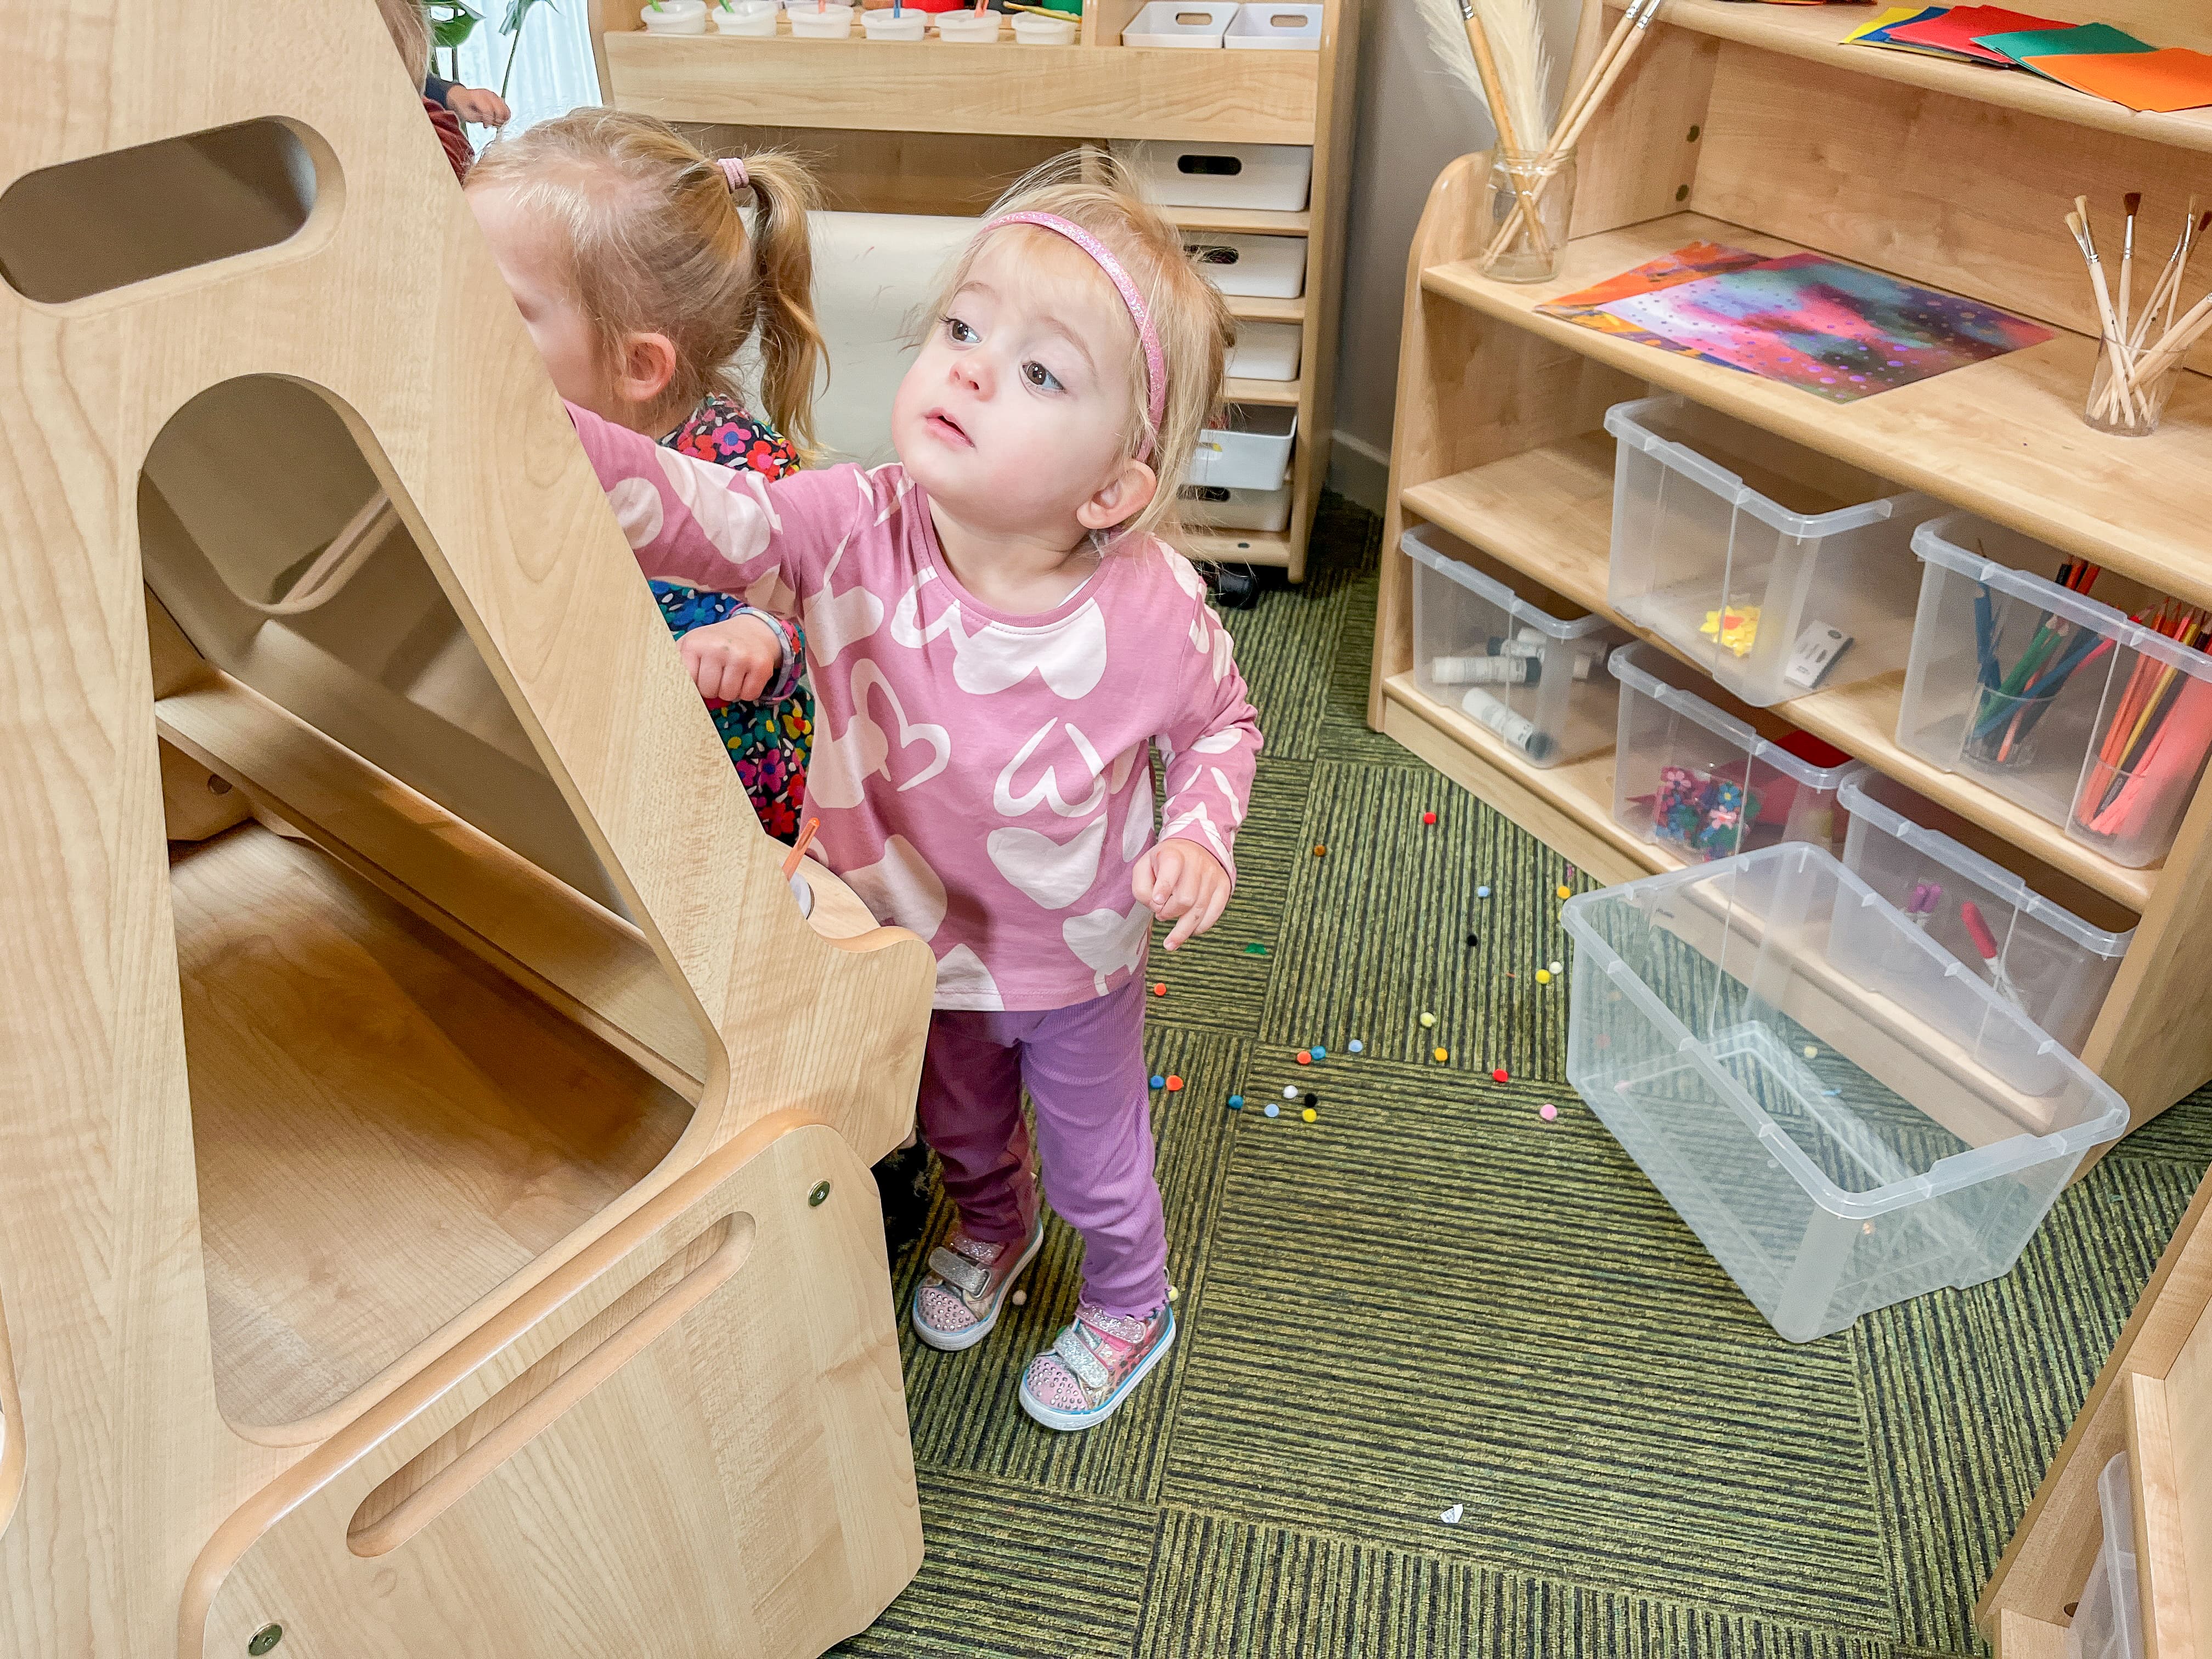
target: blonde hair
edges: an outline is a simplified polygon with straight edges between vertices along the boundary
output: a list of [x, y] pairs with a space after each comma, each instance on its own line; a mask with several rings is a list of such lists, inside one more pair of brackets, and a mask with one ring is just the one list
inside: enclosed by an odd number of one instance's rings
[[807, 214], [818, 199], [811, 174], [793, 158], [771, 151], [743, 158], [756, 219], [750, 235], [724, 167], [655, 118], [605, 109], [582, 109], [491, 145], [470, 173], [468, 189], [506, 189], [564, 233], [572, 289], [611, 362], [619, 362], [625, 338], [636, 332], [661, 332], [673, 345], [677, 367], [665, 394], [646, 415], [677, 422], [711, 391], [743, 398], [732, 361], [757, 331], [760, 338], [763, 411], [805, 459], [814, 453], [812, 399], [823, 345], [811, 307], [811, 256]]
[[421, 0], [379, 0], [379, 9], [394, 46], [408, 68], [418, 91], [428, 73], [431, 53], [432, 41], [428, 23]]
[[[989, 211], [987, 219], [1017, 212], [1042, 212], [1066, 219], [1103, 243], [1122, 264], [1142, 297], [1160, 344], [1166, 382], [1164, 413], [1156, 428], [1149, 418], [1146, 354], [1133, 325], [1127, 364], [1134, 415], [1125, 438], [1126, 452], [1132, 458], [1150, 443], [1149, 462], [1160, 483], [1146, 507], [1111, 532], [1116, 541], [1151, 535], [1173, 542], [1182, 532], [1179, 489], [1202, 430], [1220, 410], [1225, 360], [1236, 328], [1225, 302], [1187, 252], [1179, 231], [1139, 196], [1132, 179], [1112, 157], [1094, 150], [1066, 155], [1038, 166], [1016, 182]], [[930, 316], [942, 315], [966, 281], [985, 238], [973, 239], [945, 278]], [[1024, 234], [1058, 240], [1054, 233], [1033, 227], [1011, 227], [991, 234]]]

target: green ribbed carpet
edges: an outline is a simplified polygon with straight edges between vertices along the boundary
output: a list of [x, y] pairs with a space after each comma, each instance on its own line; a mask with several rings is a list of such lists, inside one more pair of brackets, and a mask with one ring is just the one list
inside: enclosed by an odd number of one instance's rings
[[[1851, 1332], [1801, 1346], [1778, 1340], [1563, 1082], [1566, 996], [1533, 971], [1568, 952], [1556, 919], [1565, 861], [1364, 726], [1378, 526], [1333, 497], [1316, 535], [1314, 579], [1228, 618], [1268, 738], [1251, 815], [1239, 836], [1240, 893], [1213, 935], [1153, 967], [1170, 994], [1151, 1005], [1152, 1065], [1188, 1085], [1154, 1098], [1182, 1335], [1171, 1358], [1114, 1420], [1085, 1436], [1056, 1437], [1030, 1424], [1014, 1399], [1020, 1370], [1073, 1311], [1080, 1246], [1057, 1223], [1000, 1332], [966, 1355], [932, 1353], [902, 1334], [929, 1556], [918, 1579], [849, 1655], [1028, 1659], [1463, 1659], [1463, 1656], [1890, 1659], [1984, 1651], [1969, 1624], [1972, 1604], [2212, 1154], [2212, 1095], [2197, 1097], [2129, 1140], [2064, 1197], [2013, 1273], [1970, 1292], [1943, 1291], [1865, 1318]], [[1255, 1110], [1291, 1081], [1321, 1096], [1316, 1125]], [[902, 1310], [921, 1250], [894, 1266]], [[1310, 1069], [1293, 1056], [1316, 1042], [1332, 1052]]]

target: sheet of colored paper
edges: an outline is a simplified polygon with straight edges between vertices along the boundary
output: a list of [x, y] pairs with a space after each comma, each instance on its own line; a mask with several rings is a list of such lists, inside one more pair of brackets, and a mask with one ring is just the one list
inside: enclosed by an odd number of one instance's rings
[[2144, 52], [2085, 56], [2052, 56], [2033, 58], [2027, 66], [2050, 78], [2140, 112], [2169, 112], [2212, 105], [2212, 56], [2185, 48], [2167, 48]]
[[2154, 47], [2114, 27], [2099, 22], [2070, 27], [1984, 34], [1976, 37], [1976, 43], [1997, 52], [2022, 67], [2039, 74], [2030, 59], [2048, 56], [2081, 56], [2148, 52]]
[[2048, 340], [2051, 331], [1984, 305], [1899, 282], [1892, 277], [1806, 252], [1612, 302], [1605, 307], [1610, 313], [1702, 356], [1840, 402], [1848, 402]]
[[1765, 256], [1724, 245], [1694, 243], [1587, 289], [1539, 305], [1537, 313], [1672, 353], [1692, 356], [1705, 355], [1653, 333], [1602, 308], [1615, 300], [1652, 292], [1765, 263]]
[[2063, 27], [2064, 21], [2043, 18], [1994, 6], [1955, 6], [1942, 16], [1897, 26], [1889, 32], [1889, 43], [1951, 52], [1966, 59], [2009, 68], [2012, 60], [1975, 42], [1979, 34]]
[[1940, 14], [1945, 7], [1900, 6], [1885, 9], [1872, 19], [1856, 27], [1844, 37], [1844, 44], [1864, 41], [1876, 33], [1899, 24]]
[[1947, 51], [1893, 41], [1893, 30], [1917, 22], [1939, 19], [1952, 9], [1948, 6], [1937, 5], [1918, 9], [1912, 15], [1886, 23], [1877, 22], [1874, 27], [1854, 33], [1850, 39], [1853, 43], [1917, 52], [1958, 61], [1959, 55]]

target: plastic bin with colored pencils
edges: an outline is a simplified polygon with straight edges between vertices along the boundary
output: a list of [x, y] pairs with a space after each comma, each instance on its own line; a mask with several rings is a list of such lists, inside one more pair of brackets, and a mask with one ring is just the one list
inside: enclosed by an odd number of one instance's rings
[[1969, 775], [2122, 866], [2142, 868], [2166, 856], [2212, 748], [2212, 659], [2201, 647], [2212, 639], [2205, 612], [2132, 592], [2133, 617], [2088, 594], [2100, 572], [2019, 533], [1960, 513], [1920, 526], [1912, 543], [1924, 569], [1897, 732], [1901, 746], [1945, 769]]

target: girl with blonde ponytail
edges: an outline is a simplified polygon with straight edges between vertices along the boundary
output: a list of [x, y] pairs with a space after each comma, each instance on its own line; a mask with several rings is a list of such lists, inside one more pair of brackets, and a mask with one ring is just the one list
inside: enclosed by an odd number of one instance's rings
[[[468, 175], [467, 198], [562, 397], [607, 420], [702, 459], [781, 478], [813, 455], [812, 398], [823, 350], [812, 310], [808, 213], [817, 199], [811, 175], [786, 155], [711, 159], [656, 118], [589, 108], [541, 124], [489, 148]], [[803, 642], [798, 624], [722, 593], [658, 580], [651, 586], [766, 829], [785, 841], [798, 832], [812, 730], [812, 700], [802, 682]], [[748, 412], [733, 362], [747, 343], [758, 342], [762, 418]], [[760, 626], [707, 628], [743, 616]]]

